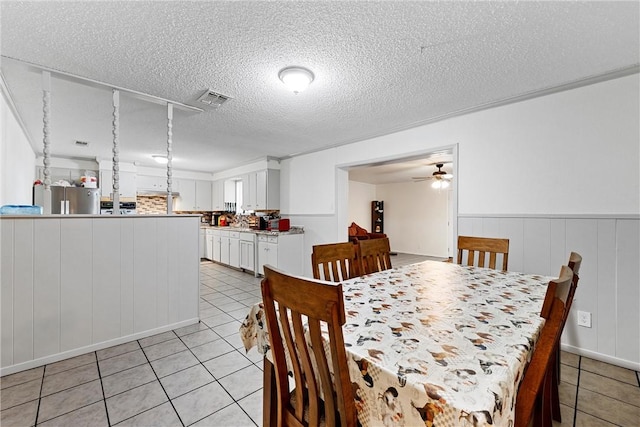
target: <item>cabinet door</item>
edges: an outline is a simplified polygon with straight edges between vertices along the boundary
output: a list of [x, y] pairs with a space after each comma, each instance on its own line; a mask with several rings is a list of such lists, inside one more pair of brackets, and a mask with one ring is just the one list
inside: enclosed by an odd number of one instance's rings
[[243, 176], [243, 204], [242, 208], [245, 210], [256, 210], [256, 173], [252, 172]]
[[240, 240], [236, 238], [229, 238], [229, 265], [236, 268], [240, 268], [240, 250], [239, 246]]
[[201, 211], [212, 211], [212, 185], [211, 181], [205, 181], [199, 180], [195, 182], [196, 196], [196, 210]]
[[220, 261], [221, 263], [229, 265], [230, 263], [230, 246], [229, 237], [221, 237], [220, 240], [220, 248], [221, 246], [220, 255]]
[[194, 180], [184, 179], [177, 179], [178, 189], [180, 193], [179, 197], [176, 201], [176, 210], [183, 211], [193, 211], [197, 210], [196, 205], [196, 185]]
[[258, 210], [262, 210], [267, 209], [267, 170], [256, 172], [256, 185], [255, 194], [256, 192], [255, 201], [256, 202], [255, 209]]
[[264, 275], [264, 265], [268, 264], [277, 268], [278, 266], [278, 243], [271, 243], [264, 241], [259, 241], [258, 246], [259, 251], [258, 254], [259, 259], [258, 262], [259, 273]]
[[[119, 194], [121, 198], [136, 198], [136, 174], [133, 172], [127, 172], [119, 171]], [[113, 193], [113, 172], [110, 170], [100, 170], [100, 181], [99, 185], [101, 190], [101, 196], [113, 199], [112, 191]]]
[[200, 258], [206, 258], [206, 237], [205, 230], [201, 229], [199, 235], [199, 241], [200, 245], [199, 254]]
[[213, 238], [213, 250], [212, 248], [213, 256], [213, 260], [217, 262], [221, 262], [221, 237], [218, 235], [214, 235]]
[[214, 236], [209, 234], [206, 237], [205, 258], [211, 260], [213, 260], [214, 237]]
[[224, 192], [224, 181], [222, 180], [212, 181], [212, 211], [222, 211], [224, 208], [224, 200], [223, 196]]
[[228, 180], [224, 181], [224, 190], [223, 199], [224, 203], [236, 203], [236, 184], [235, 180]]
[[240, 268], [246, 269], [251, 271], [255, 271], [254, 250], [254, 243], [247, 241], [240, 241]]

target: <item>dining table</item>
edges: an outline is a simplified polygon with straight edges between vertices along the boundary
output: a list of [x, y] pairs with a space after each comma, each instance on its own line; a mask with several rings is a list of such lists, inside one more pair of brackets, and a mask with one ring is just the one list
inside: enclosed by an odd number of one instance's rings
[[[509, 271], [502, 271], [435, 261], [426, 261], [342, 281], [346, 318], [343, 332], [358, 419], [362, 426], [424, 426], [428, 427], [473, 426], [513, 426], [517, 389], [544, 323], [540, 312], [550, 277]], [[273, 423], [275, 408], [271, 397], [276, 395], [268, 333], [262, 304], [258, 303], [251, 308], [239, 331], [247, 351], [253, 348], [265, 355], [264, 420], [265, 427]]]

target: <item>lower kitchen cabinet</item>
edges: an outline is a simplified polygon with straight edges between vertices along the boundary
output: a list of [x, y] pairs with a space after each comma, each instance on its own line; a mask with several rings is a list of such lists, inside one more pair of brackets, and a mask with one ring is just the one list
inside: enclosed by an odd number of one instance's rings
[[303, 234], [291, 234], [269, 235], [258, 234], [258, 273], [264, 275], [264, 265], [268, 264], [292, 275], [303, 275]]
[[236, 268], [240, 268], [240, 251], [239, 247], [240, 237], [240, 232], [229, 232], [229, 265]]
[[217, 262], [221, 262], [221, 231], [217, 230], [211, 230], [213, 237], [212, 246], [213, 244], [212, 253], [213, 257], [212, 260]]
[[256, 270], [255, 263], [255, 233], [240, 233], [240, 268], [247, 270], [254, 271]]

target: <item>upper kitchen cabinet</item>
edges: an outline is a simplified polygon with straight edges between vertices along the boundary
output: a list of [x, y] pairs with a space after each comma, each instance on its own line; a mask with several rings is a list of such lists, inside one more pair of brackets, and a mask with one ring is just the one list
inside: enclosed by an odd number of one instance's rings
[[138, 175], [136, 184], [138, 192], [143, 192], [147, 191], [154, 192], [167, 192], [167, 176], [160, 176]]
[[173, 209], [176, 211], [212, 211], [212, 182], [210, 181], [183, 179], [176, 179], [177, 185], [177, 189], [181, 195], [177, 199]]
[[[135, 202], [137, 186], [137, 177], [135, 172], [123, 171], [119, 172], [119, 190], [120, 201], [124, 198], [132, 198]], [[100, 170], [99, 185], [101, 192], [101, 197], [106, 198], [113, 199], [113, 174], [112, 170]]]
[[280, 201], [280, 171], [273, 169], [267, 169], [262, 171], [252, 172], [243, 176], [243, 210], [278, 210]]
[[217, 180], [212, 182], [212, 211], [220, 211], [224, 210], [225, 206], [224, 201], [224, 180]]

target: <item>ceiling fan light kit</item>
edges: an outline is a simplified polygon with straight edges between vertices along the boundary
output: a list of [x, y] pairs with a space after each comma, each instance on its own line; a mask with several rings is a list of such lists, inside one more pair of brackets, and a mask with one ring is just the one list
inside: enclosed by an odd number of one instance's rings
[[431, 176], [419, 177], [414, 177], [415, 182], [433, 179], [434, 181], [431, 185], [432, 188], [437, 189], [445, 189], [450, 186], [450, 182], [454, 175], [442, 170], [444, 163], [442, 163], [437, 163], [433, 164], [437, 167], [437, 171], [434, 171]]

